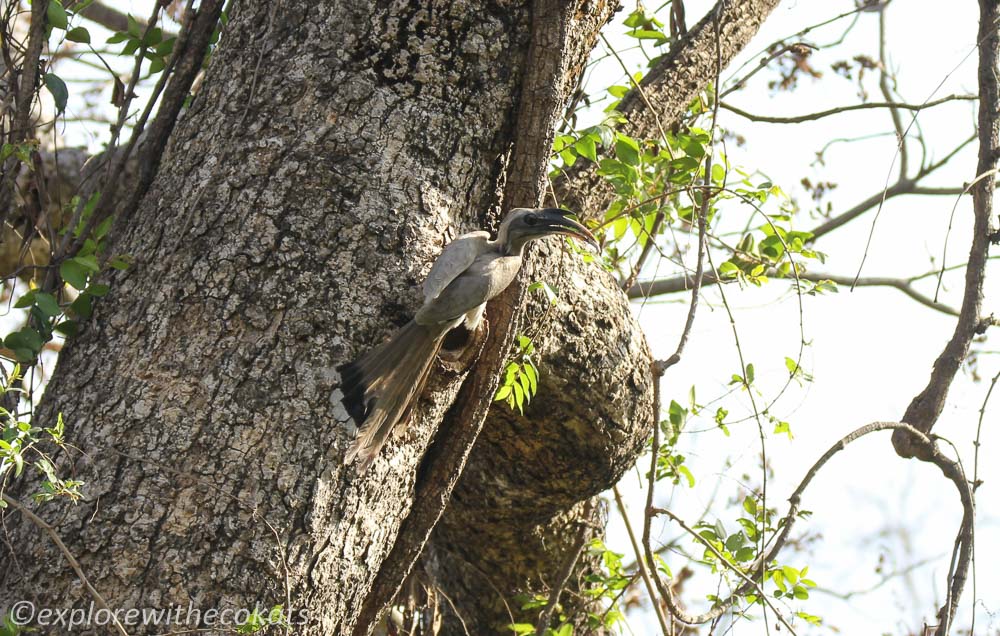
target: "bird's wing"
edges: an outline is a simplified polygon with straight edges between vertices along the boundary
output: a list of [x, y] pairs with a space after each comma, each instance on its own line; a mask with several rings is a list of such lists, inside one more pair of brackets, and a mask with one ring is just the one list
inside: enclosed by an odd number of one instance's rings
[[487, 249], [490, 236], [487, 231], [477, 231], [462, 235], [448, 244], [433, 264], [423, 284], [425, 302], [437, 298], [444, 289], [456, 278], [472, 265], [476, 258]]

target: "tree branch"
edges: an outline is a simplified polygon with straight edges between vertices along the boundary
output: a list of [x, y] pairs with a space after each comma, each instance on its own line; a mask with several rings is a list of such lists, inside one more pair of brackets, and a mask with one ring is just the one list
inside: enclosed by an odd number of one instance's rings
[[[41, 51], [45, 40], [48, 0], [39, 0], [32, 3], [31, 16], [28, 37], [28, 42], [21, 65], [15, 99], [15, 115], [8, 142], [13, 145], [19, 144], [28, 138], [31, 108], [37, 88], [37, 82], [40, 76], [39, 67]], [[14, 202], [15, 181], [18, 171], [18, 158], [13, 153], [3, 164], [2, 182], [0, 182], [0, 226], [4, 221]]]
[[[968, 261], [962, 307], [953, 335], [935, 362], [928, 384], [911, 402], [903, 416], [903, 420], [923, 433], [929, 433], [942, 411], [951, 385], [959, 368], [967, 355], [970, 343], [980, 327], [982, 306], [983, 285], [990, 246], [991, 224], [995, 178], [979, 178], [972, 189], [974, 218], [973, 236]], [[995, 171], [1000, 150], [1000, 124], [996, 113], [1000, 102], [1000, 85], [997, 78], [998, 61], [1000, 57], [1000, 38], [996, 31], [996, 25], [1000, 19], [1000, 7], [995, 1], [981, 0], [980, 26], [978, 35], [980, 104], [978, 125], [979, 155], [976, 171], [977, 177]], [[893, 434], [893, 443], [897, 453], [904, 457], [928, 458], [918, 454], [921, 450], [904, 431], [898, 431]]]
[[766, 123], [786, 124], [799, 123], [821, 119], [833, 115], [859, 110], [877, 108], [890, 108], [917, 111], [953, 101], [969, 101], [979, 99], [974, 95], [953, 95], [922, 104], [912, 104], [900, 103], [892, 101], [867, 103], [843, 106], [804, 115], [783, 117], [773, 116], [755, 115], [724, 102], [720, 102], [720, 107], [730, 111], [752, 121]]
[[670, 633], [661, 605], [657, 598], [656, 592], [646, 564], [646, 559], [640, 546], [628, 515], [617, 485], [613, 489], [613, 494], [620, 514], [624, 523], [626, 531], [636, 559], [636, 566], [647, 590], [651, 606], [658, 620], [663, 634]]
[[86, 590], [97, 603], [99, 607], [108, 611], [116, 629], [123, 636], [129, 635], [117, 617], [117, 613], [111, 609], [101, 594], [92, 586], [75, 557], [69, 550], [53, 527], [35, 514], [17, 500], [3, 493], [2, 500], [13, 508], [17, 510], [34, 525], [46, 533], [69, 564]]
[[[128, 27], [128, 16], [124, 13], [99, 1], [95, 1], [88, 5], [83, 10], [79, 12], [81, 16], [112, 31], [119, 32], [127, 31]], [[145, 29], [146, 25], [145, 21], [139, 19], [137, 21], [141, 28]], [[69, 9], [73, 9], [73, 6], [68, 6]]]
[[923, 194], [938, 195], [955, 194], [954, 188], [919, 188], [917, 184], [922, 179], [928, 176], [944, 165], [977, 137], [973, 135], [954, 148], [940, 160], [922, 167], [913, 178], [900, 178], [895, 183], [884, 190], [873, 195], [846, 211], [828, 220], [811, 230], [813, 236], [809, 242], [814, 242], [823, 236], [846, 224], [871, 209], [896, 196], [907, 194]]
[[[138, 152], [137, 163], [139, 170], [136, 181], [115, 222], [116, 229], [120, 231], [132, 216], [152, 183], [181, 110], [200, 71], [213, 34], [225, 5], [224, 0], [206, 0], [201, 2], [194, 17], [183, 28], [175, 51], [170, 61], [173, 72], [163, 91], [163, 99]], [[137, 129], [129, 143], [129, 149], [136, 145], [141, 129]], [[93, 215], [93, 223], [105, 216], [108, 212]], [[184, 17], [191, 18], [190, 7]], [[144, 116], [149, 114], [148, 108]]]
[[[949, 315], [959, 316], [958, 310], [934, 300], [916, 290], [912, 285], [913, 279], [906, 279], [887, 277], [862, 277], [855, 281], [854, 277], [820, 272], [804, 272], [799, 274], [798, 279], [812, 282], [831, 281], [840, 285], [851, 286], [880, 286], [891, 287], [900, 291], [925, 306]], [[689, 275], [685, 275], [636, 283], [626, 292], [631, 299], [651, 297], [659, 295], [683, 292], [693, 289], [695, 278]], [[703, 286], [719, 284], [719, 280], [714, 273], [710, 272], [704, 275]], [[768, 275], [773, 276], [775, 270], [769, 270]]]

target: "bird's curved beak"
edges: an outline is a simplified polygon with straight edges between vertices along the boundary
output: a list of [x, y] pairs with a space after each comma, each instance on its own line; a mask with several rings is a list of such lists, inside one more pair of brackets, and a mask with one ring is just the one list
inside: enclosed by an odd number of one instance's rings
[[570, 217], [573, 213], [567, 210], [556, 208], [544, 208], [539, 211], [539, 216], [548, 232], [569, 235], [584, 241], [593, 247], [595, 251], [600, 252], [600, 244], [592, 233], [583, 225]]

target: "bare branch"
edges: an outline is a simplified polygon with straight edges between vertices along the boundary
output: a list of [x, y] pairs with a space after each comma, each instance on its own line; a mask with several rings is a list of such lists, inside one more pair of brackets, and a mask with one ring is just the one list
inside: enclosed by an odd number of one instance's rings
[[[879, 87], [882, 94], [887, 103], [893, 104], [894, 100], [892, 88], [889, 83], [890, 79], [888, 67], [889, 63], [886, 46], [887, 41], [886, 34], [886, 17], [885, 4], [879, 12], [879, 60], [880, 64]], [[898, 106], [890, 105], [890, 113], [897, 136], [899, 163], [899, 180], [905, 180], [908, 173], [908, 150], [906, 144], [906, 136], [908, 128], [904, 128]]]
[[811, 243], [844, 225], [873, 208], [879, 206], [891, 198], [906, 194], [955, 194], [954, 188], [942, 189], [930, 188], [918, 189], [917, 183], [944, 165], [975, 139], [974, 134], [954, 148], [940, 160], [922, 167], [918, 173], [912, 178], [902, 178], [884, 190], [873, 195], [846, 211], [828, 220], [811, 230], [812, 235]]
[[724, 102], [719, 103], [721, 107], [754, 122], [785, 124], [799, 123], [821, 119], [833, 115], [859, 110], [878, 108], [890, 108], [917, 111], [953, 101], [969, 101], [979, 99], [974, 95], [950, 95], [950, 96], [922, 104], [910, 104], [891, 101], [881, 102], [872, 102], [838, 107], [805, 115], [781, 117], [773, 116], [755, 115]]
[[[636, 566], [647, 590], [652, 608], [658, 620], [663, 634], [671, 633], [667, 625], [666, 618], [658, 601], [645, 559], [633, 528], [617, 485], [612, 488], [617, 507], [624, 523], [636, 560]], [[652, 563], [649, 565], [655, 567]]]
[[[959, 319], [952, 337], [935, 362], [928, 385], [912, 400], [902, 419], [924, 433], [929, 433], [942, 411], [950, 386], [967, 354], [971, 342], [981, 324], [983, 285], [990, 244], [995, 178], [981, 178], [972, 187], [974, 215], [973, 237], [967, 266], [963, 300]], [[996, 71], [1000, 57], [1000, 39], [996, 32], [996, 25], [1000, 19], [1000, 5], [983, 0], [981, 4], [981, 18], [978, 41], [980, 62], [979, 73], [980, 99], [978, 133], [980, 147], [976, 175], [992, 174], [995, 170], [1000, 149], [1000, 124], [996, 113], [1000, 102], [1000, 85], [996, 76]], [[893, 443], [897, 453], [904, 457], [915, 457], [920, 449], [912, 444], [909, 436], [904, 431], [893, 434]]]
[[[185, 14], [185, 23], [170, 62], [172, 72], [169, 82], [163, 87], [161, 81], [156, 88], [163, 89], [163, 99], [137, 154], [138, 176], [115, 222], [116, 230], [120, 232], [134, 213], [154, 178], [168, 141], [184, 103], [190, 94], [192, 85], [201, 69], [205, 55], [225, 4], [222, 0], [200, 2], [197, 12], [193, 14], [190, 1]], [[136, 145], [141, 128], [137, 127], [129, 144], [130, 149]], [[104, 217], [110, 212], [106, 210], [92, 216], [91, 224]], [[147, 107], [142, 120], [149, 116], [151, 110]], [[89, 233], [84, 232], [82, 238]]]
[[[128, 16], [124, 13], [97, 0], [85, 7], [80, 13], [81, 16], [112, 31], [123, 32], [128, 30]], [[136, 21], [145, 30], [146, 22], [141, 19]], [[73, 9], [72, 5], [66, 8]]]
[[[960, 312], [945, 304], [937, 302], [916, 290], [912, 284], [912, 279], [906, 279], [887, 277], [862, 277], [855, 282], [854, 277], [818, 272], [805, 272], [799, 274], [799, 279], [817, 283], [829, 280], [839, 285], [874, 286], [891, 287], [900, 291], [923, 305], [949, 315], [958, 316]], [[693, 288], [695, 280], [692, 276], [685, 275], [644, 282], [640, 281], [627, 290], [628, 298], [641, 298], [685, 291]], [[703, 286], [714, 285], [720, 283], [715, 274], [710, 272], [704, 276]], [[769, 270], [767, 274], [772, 277], [776, 270]]]

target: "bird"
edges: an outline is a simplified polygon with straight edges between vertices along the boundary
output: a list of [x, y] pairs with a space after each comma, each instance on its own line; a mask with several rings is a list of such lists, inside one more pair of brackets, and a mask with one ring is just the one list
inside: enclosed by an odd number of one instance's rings
[[396, 425], [407, 418], [426, 381], [446, 334], [462, 324], [472, 333], [479, 327], [488, 301], [500, 294], [515, 278], [521, 266], [524, 248], [530, 241], [552, 235], [565, 235], [579, 239], [600, 250], [598, 241], [585, 226], [570, 217], [573, 213], [559, 208], [513, 208], [504, 219], [494, 240], [487, 231], [476, 231], [461, 235], [446, 246], [433, 264], [422, 285], [424, 302], [411, 320], [399, 329], [386, 341], [355, 360], [337, 367], [341, 377], [342, 402], [358, 426], [357, 436], [349, 446], [343, 464], [348, 465], [358, 459], [357, 473], [362, 474], [370, 467]]

